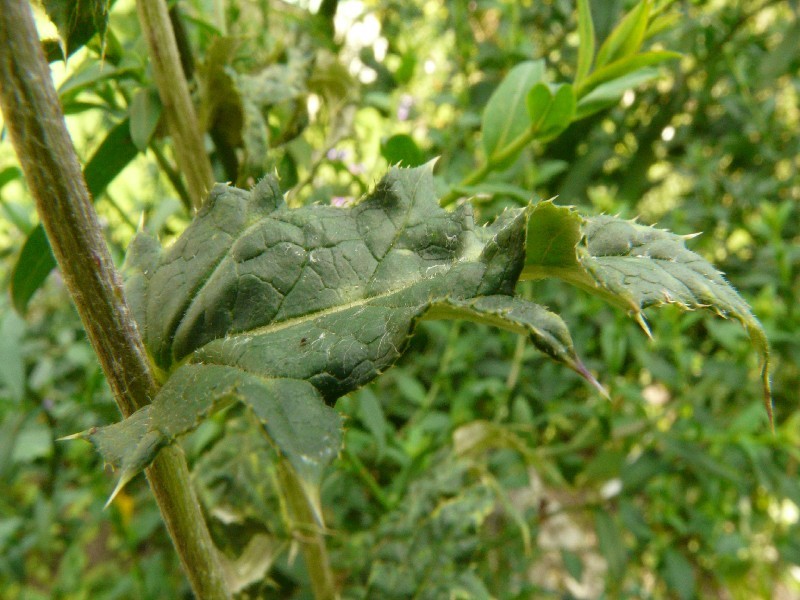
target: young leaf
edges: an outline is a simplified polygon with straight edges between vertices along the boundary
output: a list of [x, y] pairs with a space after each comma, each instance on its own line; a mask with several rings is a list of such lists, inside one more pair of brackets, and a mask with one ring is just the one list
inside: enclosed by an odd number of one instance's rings
[[[526, 98], [532, 87], [543, 79], [545, 71], [544, 61], [526, 61], [515, 66], [508, 74], [491, 96], [484, 110], [482, 127], [483, 143], [487, 159], [491, 160], [493, 156], [501, 152], [513, 141], [528, 129], [530, 122], [526, 106]], [[518, 157], [512, 156], [505, 160], [498, 168], [508, 167]]]
[[651, 0], [641, 0], [636, 6], [627, 13], [601, 46], [597, 54], [596, 65], [597, 69], [616, 61], [628, 57], [637, 53], [642, 45], [650, 16], [651, 6]]
[[134, 95], [129, 108], [130, 130], [130, 136], [133, 143], [139, 151], [145, 151], [157, 127], [163, 108], [156, 88], [142, 88]]
[[568, 84], [561, 85], [556, 88], [555, 95], [551, 91], [550, 86], [544, 83], [538, 83], [529, 91], [526, 101], [529, 116], [531, 120], [531, 127], [536, 133], [536, 137], [540, 139], [549, 139], [556, 136], [569, 126], [575, 116], [576, 100], [572, 85]]
[[140, 237], [129, 251], [127, 295], [150, 354], [168, 378], [152, 404], [124, 422], [87, 433], [110, 463], [120, 465], [124, 480], [148, 464], [162, 445], [195, 428], [205, 416], [230, 400], [246, 403], [263, 423], [265, 433], [308, 485], [316, 485], [325, 465], [337, 454], [341, 442], [339, 416], [328, 407], [339, 397], [367, 383], [394, 364], [404, 350], [417, 322], [424, 317], [467, 318], [500, 326], [529, 335], [537, 347], [596, 383], [575, 354], [566, 326], [556, 315], [512, 295], [524, 261], [528, 207], [506, 211], [490, 226], [476, 228], [469, 204], [449, 213], [438, 206], [430, 165], [412, 169], [392, 169], [365, 200], [351, 209], [318, 205], [297, 209], [287, 209], [274, 178], [264, 179], [250, 193], [218, 184], [197, 217], [170, 249], [160, 253], [155, 240]]
[[594, 59], [595, 45], [595, 34], [589, 0], [578, 0], [577, 4], [578, 12], [578, 25], [579, 43], [577, 64], [574, 82], [576, 86], [580, 85], [582, 81], [589, 73]]
[[659, 73], [657, 69], [645, 67], [597, 86], [580, 100], [577, 105], [575, 119], [581, 119], [587, 117], [599, 111], [614, 105], [619, 102], [625, 92], [657, 78]]
[[618, 79], [647, 67], [656, 65], [669, 60], [680, 58], [680, 54], [669, 51], [650, 51], [623, 58], [596, 70], [583, 81], [577, 93], [578, 97], [582, 98], [601, 84]]
[[536, 206], [532, 212], [529, 223], [526, 264], [520, 279], [561, 278], [632, 312], [649, 335], [642, 311], [646, 307], [673, 303], [687, 310], [709, 308], [722, 317], [731, 317], [743, 324], [761, 358], [761, 370], [765, 408], [772, 424], [772, 410], [769, 377], [769, 347], [764, 330], [746, 303], [715, 268], [701, 257], [685, 247], [685, 239], [693, 236], [684, 236], [608, 216], [601, 216], [585, 219], [569, 208], [555, 206], [550, 200]]

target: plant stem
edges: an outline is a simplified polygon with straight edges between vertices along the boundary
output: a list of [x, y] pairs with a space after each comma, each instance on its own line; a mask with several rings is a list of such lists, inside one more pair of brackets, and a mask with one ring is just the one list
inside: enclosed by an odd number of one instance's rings
[[[157, 387], [142, 341], [125, 300], [121, 281], [104, 240], [64, 119], [35, 27], [29, 3], [16, 0], [0, 0], [0, 104], [10, 136], [66, 284], [121, 411], [126, 416], [150, 402], [157, 392]], [[196, 596], [205, 600], [229, 599], [221, 568], [195, 496], [189, 484], [188, 468], [179, 450], [164, 451], [147, 473], [164, 519]]]
[[189, 93], [188, 86], [181, 63], [175, 36], [165, 0], [137, 0], [137, 7], [142, 30], [147, 42], [155, 81], [162, 103], [167, 126], [173, 138], [177, 162], [186, 179], [194, 207], [198, 208], [213, 184], [213, 174], [209, 158], [204, 148], [203, 138]]
[[298, 540], [305, 563], [315, 600], [335, 600], [339, 598], [335, 585], [323, 533], [315, 515], [315, 511], [309, 498], [304, 490], [299, 478], [287, 460], [280, 460], [277, 466], [277, 480], [285, 500], [292, 526], [292, 533]]
[[455, 202], [464, 195], [460, 190], [461, 187], [473, 185], [482, 181], [501, 164], [520, 151], [527, 145], [536, 138], [537, 131], [532, 125], [499, 152], [491, 156], [483, 165], [466, 177], [449, 192], [439, 200], [442, 207], [447, 206]]
[[191, 212], [192, 208], [192, 204], [190, 196], [183, 183], [178, 172], [168, 160], [156, 141], [151, 141], [148, 147], [153, 153], [159, 166], [166, 175], [187, 211]]

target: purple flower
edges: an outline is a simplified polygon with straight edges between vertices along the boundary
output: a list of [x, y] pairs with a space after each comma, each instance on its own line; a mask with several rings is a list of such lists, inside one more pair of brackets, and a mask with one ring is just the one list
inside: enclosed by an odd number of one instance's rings
[[404, 121], [408, 119], [410, 115], [411, 109], [414, 104], [414, 100], [412, 96], [407, 94], [403, 94], [400, 98], [397, 111], [397, 119], [400, 121]]
[[332, 161], [344, 161], [347, 157], [349, 153], [345, 150], [338, 150], [332, 147], [327, 153], [327, 158]]

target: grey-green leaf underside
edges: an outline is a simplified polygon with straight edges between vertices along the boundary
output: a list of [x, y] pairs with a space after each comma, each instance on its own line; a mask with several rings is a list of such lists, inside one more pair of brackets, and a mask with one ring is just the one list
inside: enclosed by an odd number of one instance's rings
[[126, 293], [154, 363], [163, 375], [164, 384], [153, 403], [122, 422], [86, 433], [109, 463], [121, 468], [120, 486], [151, 462], [160, 448], [196, 427], [205, 417], [230, 402], [243, 402], [263, 424], [265, 434], [309, 486], [316, 485], [325, 466], [337, 455], [341, 442], [341, 418], [331, 407], [337, 398], [371, 381], [397, 361], [420, 318], [462, 318], [489, 323], [528, 335], [539, 349], [597, 384], [576, 356], [567, 328], [558, 316], [537, 305], [512, 296], [525, 260], [529, 207], [507, 211], [488, 227], [476, 226], [469, 204], [449, 213], [437, 205], [430, 165], [412, 169], [392, 169], [369, 196], [352, 208], [321, 206], [287, 209], [276, 182], [268, 177], [249, 192], [218, 184], [195, 220], [171, 247], [162, 251], [155, 239], [139, 236], [128, 253]]
[[687, 310], [706, 308], [723, 317], [732, 317], [742, 323], [761, 358], [761, 372], [765, 405], [769, 419], [772, 424], [772, 409], [769, 376], [769, 347], [764, 330], [746, 303], [720, 272], [700, 256], [685, 247], [685, 240], [693, 236], [683, 236], [630, 221], [604, 215], [585, 219], [571, 208], [557, 206], [549, 201], [538, 204], [531, 212], [528, 232], [526, 264], [521, 279], [559, 277], [632, 312], [649, 336], [649, 329], [642, 314], [644, 308], [666, 304], [675, 304]]

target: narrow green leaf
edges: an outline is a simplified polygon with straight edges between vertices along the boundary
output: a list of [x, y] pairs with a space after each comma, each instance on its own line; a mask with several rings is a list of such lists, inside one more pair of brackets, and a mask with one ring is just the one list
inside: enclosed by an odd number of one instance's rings
[[124, 119], [112, 128], [103, 141], [85, 165], [83, 171], [84, 177], [91, 196], [95, 199], [103, 192], [108, 185], [138, 154], [138, 150], [131, 137], [131, 128], [129, 119]]
[[170, 249], [160, 252], [154, 239], [140, 236], [133, 245], [126, 262], [127, 296], [151, 357], [167, 379], [147, 411], [145, 432], [137, 419], [128, 428], [127, 421], [88, 434], [108, 461], [121, 466], [123, 480], [146, 465], [161, 446], [194, 429], [205, 417], [230, 401], [245, 403], [262, 422], [265, 434], [312, 489], [338, 450], [341, 440], [339, 416], [329, 407], [337, 398], [367, 383], [396, 363], [420, 318], [457, 317], [491, 323], [529, 336], [539, 349], [597, 384], [576, 356], [566, 326], [556, 315], [512, 295], [524, 261], [528, 207], [504, 212], [491, 226], [475, 227], [470, 204], [449, 213], [438, 206], [430, 164], [416, 169], [392, 169], [365, 200], [351, 208], [317, 205], [291, 210], [285, 204], [276, 180], [268, 177], [249, 192], [218, 184], [196, 218]]
[[42, 226], [38, 225], [32, 231], [25, 241], [13, 268], [10, 284], [10, 293], [14, 307], [20, 314], [24, 314], [31, 297], [41, 286], [48, 275], [56, 264], [46, 235]]
[[[701, 257], [685, 247], [685, 240], [694, 236], [681, 236], [665, 231], [608, 216], [583, 219], [574, 210], [547, 202], [538, 204], [531, 213], [527, 243], [528, 253], [521, 279], [560, 278], [630, 311], [649, 335], [642, 311], [646, 307], [673, 303], [687, 310], [709, 308], [720, 316], [734, 318], [744, 326], [761, 360], [761, 374], [766, 412], [772, 425], [772, 409], [769, 376], [769, 347], [765, 332], [747, 304], [717, 270]], [[573, 252], [568, 251], [574, 241]]]
[[682, 553], [672, 548], [666, 548], [662, 556], [661, 573], [663, 578], [669, 589], [681, 600], [690, 600], [696, 597], [696, 579], [694, 571], [690, 562], [686, 559]]
[[[22, 209], [17, 203], [7, 202], [4, 196], [0, 195], [0, 205], [7, 219], [11, 222], [25, 235], [29, 234], [33, 227], [30, 222], [27, 215], [27, 210]], [[23, 176], [21, 168], [14, 166], [4, 168], [0, 172], [0, 191], [8, 184], [16, 180], [22, 180]]]
[[628, 12], [611, 32], [598, 51], [596, 62], [596, 70], [618, 60], [631, 56], [637, 53], [641, 47], [650, 17], [651, 5], [651, 0], [642, 0]]
[[[28, 303], [33, 295], [41, 286], [52, 269], [57, 265], [42, 225], [37, 225], [29, 235], [24, 244], [13, 270], [10, 288], [15, 309], [22, 314], [26, 311]], [[84, 167], [84, 177], [90, 193], [93, 199], [103, 192], [108, 184], [134, 159], [138, 152], [130, 137], [130, 124], [126, 118], [112, 129]]]
[[[531, 124], [526, 107], [526, 100], [529, 90], [544, 77], [545, 70], [544, 61], [526, 61], [515, 66], [508, 74], [491, 96], [484, 110], [482, 128], [484, 149], [488, 160], [501, 152], [513, 141], [525, 132]], [[509, 167], [518, 156], [513, 156], [504, 161], [498, 168]]]
[[560, 552], [564, 567], [571, 577], [577, 581], [581, 581], [583, 574], [583, 563], [581, 557], [577, 554], [569, 550], [562, 548]]
[[134, 95], [129, 108], [130, 130], [130, 136], [133, 143], [139, 151], [145, 151], [157, 127], [162, 111], [162, 105], [157, 90], [153, 88], [142, 88]]
[[8, 393], [8, 398], [17, 403], [21, 402], [25, 393], [26, 376], [21, 343], [25, 328], [25, 322], [12, 311], [8, 311], [0, 321], [0, 364], [0, 382], [4, 383]]
[[379, 400], [369, 387], [361, 389], [357, 397], [358, 405], [358, 414], [361, 420], [373, 436], [376, 442], [378, 453], [378, 458], [382, 456], [386, 447], [387, 437], [391, 431], [391, 427], [385, 416], [383, 408]]
[[62, 82], [58, 89], [59, 98], [63, 101], [73, 98], [82, 91], [96, 87], [100, 83], [104, 81], [118, 80], [136, 78], [139, 74], [139, 70], [132, 67], [120, 67], [104, 62], [91, 61]]
[[576, 96], [581, 99], [598, 86], [622, 77], [649, 66], [653, 66], [666, 61], [681, 58], [680, 54], [669, 51], [651, 51], [621, 59], [596, 70], [584, 80]]
[[614, 580], [619, 581], [622, 579], [627, 561], [627, 555], [622, 537], [618, 526], [615, 521], [609, 513], [603, 510], [594, 510], [594, 516], [595, 530], [597, 537], [599, 550], [607, 562], [609, 574]]
[[681, 18], [681, 14], [674, 12], [670, 12], [672, 13], [655, 16], [657, 15], [651, 15], [651, 19], [644, 37], [644, 41], [648, 40], [660, 33], [673, 27]]
[[0, 190], [6, 185], [12, 181], [22, 179], [23, 175], [21, 169], [15, 166], [3, 168], [0, 172]]
[[585, 118], [599, 111], [617, 104], [627, 90], [636, 88], [657, 78], [659, 74], [656, 68], [645, 67], [599, 85], [578, 101], [576, 112], [576, 120]]
[[589, 73], [594, 59], [595, 47], [596, 43], [595, 38], [595, 33], [589, 0], [577, 0], [579, 45], [576, 72], [574, 83], [577, 88]]

